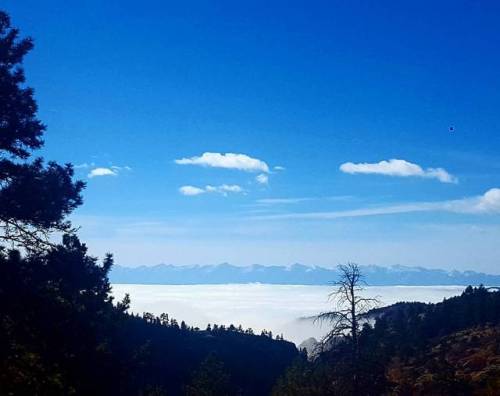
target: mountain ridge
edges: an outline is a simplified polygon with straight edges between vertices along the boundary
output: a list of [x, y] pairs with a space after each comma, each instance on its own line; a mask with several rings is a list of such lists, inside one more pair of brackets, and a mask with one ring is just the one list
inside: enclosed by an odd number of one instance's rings
[[[336, 279], [338, 274], [336, 268], [327, 268], [314, 265], [310, 266], [297, 263], [287, 266], [253, 264], [249, 266], [238, 266], [227, 263], [211, 265], [176, 266], [171, 264], [159, 264], [152, 266], [143, 265], [135, 267], [114, 266], [110, 274], [111, 283], [183, 285], [204, 284], [236, 284], [259, 283], [283, 285], [327, 285]], [[387, 267], [376, 265], [360, 266], [368, 285], [375, 286], [401, 286], [478, 285], [482, 284], [492, 286], [500, 285], [500, 275], [489, 274], [473, 271], [465, 271], [434, 269], [398, 265]]]

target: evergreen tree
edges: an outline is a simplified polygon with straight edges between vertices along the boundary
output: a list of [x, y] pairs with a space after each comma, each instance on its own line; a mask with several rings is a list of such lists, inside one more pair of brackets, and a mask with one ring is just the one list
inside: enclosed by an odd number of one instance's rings
[[210, 354], [202, 363], [197, 371], [195, 372], [191, 382], [186, 388], [186, 396], [227, 396], [235, 394], [231, 387], [230, 376], [226, 371], [224, 365], [214, 354]]
[[32, 88], [25, 86], [25, 77], [22, 63], [25, 56], [34, 47], [31, 38], [20, 38], [18, 29], [11, 27], [9, 16], [0, 10], [0, 240], [12, 247], [18, 246], [32, 253], [50, 245], [50, 234], [55, 231], [64, 232], [71, 232], [71, 224], [64, 218], [82, 202], [80, 193], [84, 186], [83, 182], [72, 180], [73, 168], [70, 164], [62, 166], [50, 161], [46, 167], [40, 157], [30, 162], [32, 151], [42, 147], [45, 127], [37, 117], [37, 108]]

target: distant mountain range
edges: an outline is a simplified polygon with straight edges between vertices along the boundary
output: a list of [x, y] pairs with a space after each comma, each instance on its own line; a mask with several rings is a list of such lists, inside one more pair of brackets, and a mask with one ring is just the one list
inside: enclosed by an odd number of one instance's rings
[[[289, 266], [266, 266], [262, 265], [238, 266], [225, 263], [217, 265], [178, 266], [162, 264], [153, 266], [125, 267], [121, 266], [114, 266], [110, 274], [111, 283], [158, 284], [182, 285], [203, 284], [234, 284], [257, 283], [292, 285], [326, 285], [337, 279], [338, 273], [336, 269], [296, 264]], [[405, 285], [411, 286], [422, 285], [481, 285], [500, 286], [500, 275], [493, 275], [470, 271], [449, 271], [419, 267], [394, 266], [386, 267], [370, 265], [361, 267], [367, 283], [374, 286]]]

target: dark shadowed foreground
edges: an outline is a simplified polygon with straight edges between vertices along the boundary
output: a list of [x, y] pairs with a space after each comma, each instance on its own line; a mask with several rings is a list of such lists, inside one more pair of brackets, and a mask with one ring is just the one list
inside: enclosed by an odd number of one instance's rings
[[[205, 330], [192, 329], [164, 315], [160, 319], [148, 314], [141, 318], [126, 314], [127, 301], [113, 306], [109, 293], [109, 285], [106, 275], [111, 263], [108, 259], [102, 266], [86, 255], [85, 247], [75, 238], [67, 238], [64, 245], [36, 258], [23, 258], [17, 253], [3, 254], [0, 259], [0, 394], [85, 395], [104, 395], [119, 394], [126, 395], [149, 394], [153, 389], [159, 394], [183, 394], [187, 386], [193, 382], [195, 373], [202, 367], [207, 373], [223, 371], [232, 394], [236, 392], [249, 395], [269, 393], [277, 378], [298, 354], [293, 343], [272, 339], [268, 334], [258, 335], [233, 327], [216, 327]], [[201, 365], [210, 356], [212, 365]], [[213, 362], [221, 362], [223, 369]]]

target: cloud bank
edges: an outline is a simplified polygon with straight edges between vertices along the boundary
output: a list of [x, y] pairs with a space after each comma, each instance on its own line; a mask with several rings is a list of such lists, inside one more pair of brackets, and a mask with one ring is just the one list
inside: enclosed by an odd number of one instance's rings
[[175, 160], [175, 163], [181, 165], [196, 165], [206, 167], [232, 169], [250, 172], [260, 172], [269, 173], [269, 166], [263, 161], [244, 154], [230, 153], [223, 153], [205, 152], [200, 156], [196, 156], [188, 158], [184, 158]]
[[345, 173], [352, 174], [375, 174], [391, 176], [406, 177], [419, 177], [436, 179], [444, 183], [457, 183], [457, 178], [448, 173], [444, 168], [430, 168], [424, 169], [419, 165], [400, 159], [391, 159], [388, 161], [383, 160], [377, 163], [357, 163], [348, 162], [344, 163], [340, 166], [340, 170]]

